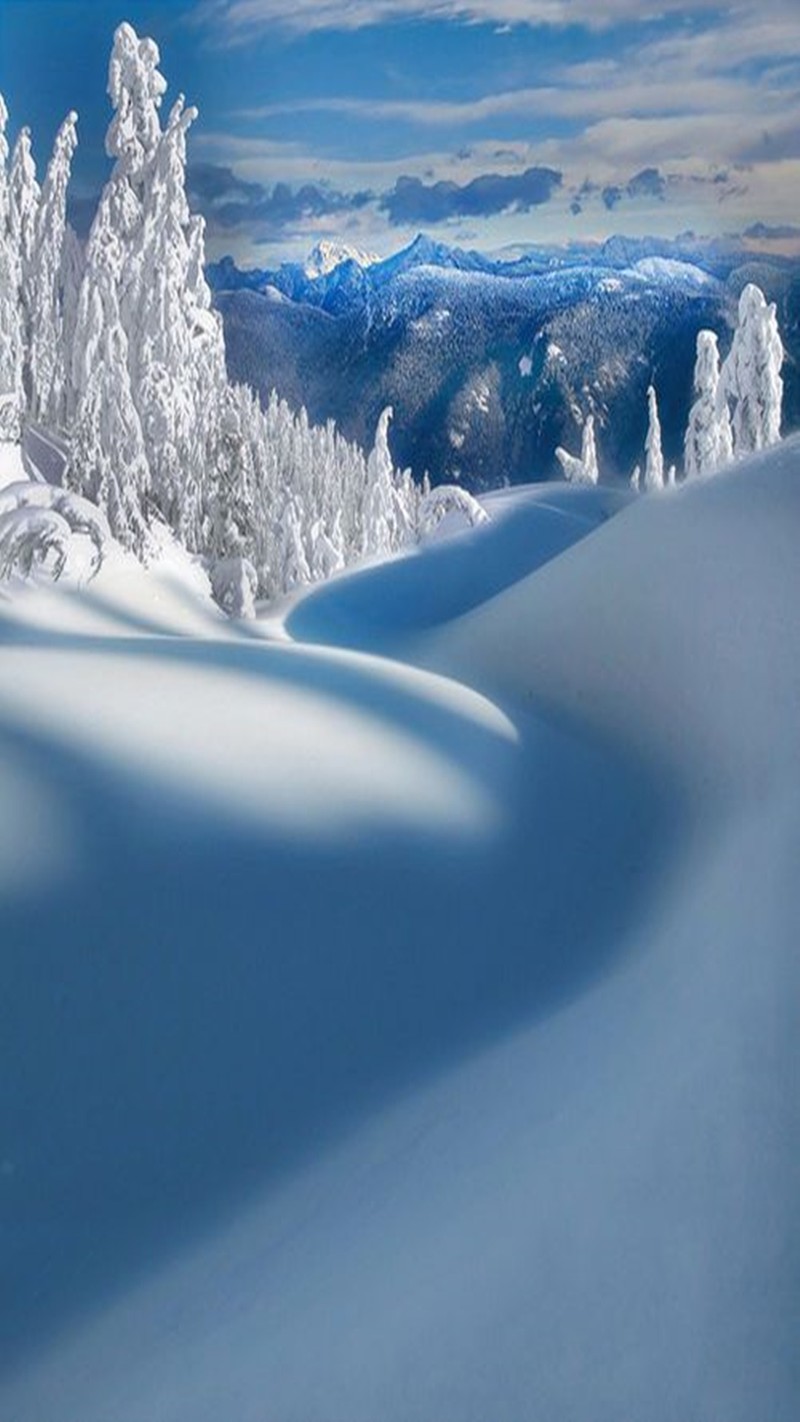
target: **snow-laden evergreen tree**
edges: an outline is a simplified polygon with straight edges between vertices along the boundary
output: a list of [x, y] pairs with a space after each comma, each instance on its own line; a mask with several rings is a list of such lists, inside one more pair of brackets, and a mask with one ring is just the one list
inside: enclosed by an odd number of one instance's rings
[[729, 413], [720, 378], [720, 362], [717, 336], [713, 331], [703, 330], [698, 333], [693, 391], [694, 402], [691, 408], [685, 438], [685, 472], [687, 478], [708, 475], [731, 460], [733, 452], [733, 440]]
[[131, 257], [131, 288], [129, 296], [132, 383], [143, 426], [151, 474], [152, 498], [164, 518], [196, 552], [202, 540], [202, 509], [218, 403], [225, 386], [224, 347], [219, 318], [209, 311], [210, 299], [202, 274], [204, 252], [201, 224], [191, 221], [185, 190], [186, 134], [198, 111], [185, 107], [182, 95], [174, 106], [154, 152], [150, 177], [145, 191], [141, 237]]
[[150, 480], [140, 419], [133, 400], [127, 364], [127, 339], [120, 320], [114, 316], [116, 295], [110, 286], [103, 296], [99, 291], [96, 297], [102, 308], [95, 345], [96, 361], [88, 376], [72, 431], [69, 460], [64, 477], [66, 487], [92, 500], [105, 513], [113, 534], [123, 546], [143, 557], [148, 551], [147, 502]]
[[[156, 42], [149, 38], [140, 39], [131, 25], [124, 22], [116, 29], [108, 75], [108, 93], [114, 112], [106, 137], [106, 153], [116, 161], [112, 180], [119, 182], [125, 179], [135, 195], [140, 197], [161, 135], [159, 111], [167, 83], [159, 70], [160, 56]], [[134, 225], [139, 214], [135, 203], [125, 207]]]
[[589, 415], [585, 420], [582, 433], [581, 457], [576, 457], [561, 447], [557, 447], [555, 454], [561, 466], [565, 477], [568, 481], [580, 483], [595, 484], [599, 483], [599, 468], [594, 427], [594, 415]]
[[778, 327], [775, 303], [768, 303], [761, 289], [750, 282], [742, 291], [739, 302], [738, 321], [730, 352], [723, 366], [721, 377], [724, 393], [732, 407], [733, 451], [737, 459], [776, 443], [780, 440], [783, 391], [783, 382], [780, 374], [785, 354]]
[[[89, 236], [75, 327], [68, 409], [70, 419], [78, 413], [96, 364], [98, 347], [109, 338], [103, 323], [119, 326], [125, 336], [126, 365], [125, 376], [132, 396], [127, 360], [131, 322], [130, 300], [132, 248], [141, 231], [145, 187], [160, 132], [157, 112], [166, 84], [157, 69], [158, 51], [151, 41], [140, 41], [130, 25], [122, 24], [116, 32], [109, 68], [108, 92], [115, 112], [106, 136], [106, 152], [116, 163], [102, 193]], [[73, 459], [75, 477], [79, 479], [81, 470]]]
[[66, 415], [66, 375], [64, 313], [64, 246], [66, 226], [66, 198], [72, 160], [77, 143], [77, 114], [70, 112], [58, 132], [42, 189], [38, 212], [29, 283], [30, 293], [29, 406], [34, 419], [52, 426], [61, 425]]
[[645, 441], [645, 451], [646, 455], [644, 475], [644, 489], [651, 492], [665, 488], [665, 475], [660, 422], [655, 387], [651, 384], [648, 388], [647, 396], [648, 402], [648, 429]]
[[13, 152], [9, 177], [10, 233], [18, 251], [22, 272], [22, 286], [23, 302], [27, 301], [27, 294], [33, 274], [33, 262], [36, 239], [40, 192], [32, 150], [29, 128], [23, 128], [20, 132]]
[[312, 581], [303, 540], [301, 515], [295, 499], [290, 498], [284, 509], [281, 522], [282, 534], [281, 543], [280, 580], [283, 591], [288, 592], [308, 584]]
[[367, 555], [385, 555], [393, 551], [398, 545], [398, 526], [396, 510], [394, 467], [388, 441], [388, 429], [393, 416], [392, 407], [386, 407], [380, 415], [376, 431], [375, 442], [367, 463], [367, 481], [364, 499], [362, 550]]
[[36, 176], [36, 167], [32, 152], [30, 133], [26, 127], [20, 131], [13, 152], [9, 176], [9, 240], [19, 262], [19, 281], [18, 290], [22, 367], [21, 376], [25, 403], [29, 403], [30, 393], [27, 365], [31, 336], [34, 260], [40, 191]]
[[72, 362], [72, 352], [74, 348], [81, 289], [85, 270], [86, 260], [84, 247], [68, 222], [65, 228], [62, 246], [61, 271], [62, 361], [64, 372], [65, 388], [63, 393], [60, 423], [66, 428], [69, 403]]
[[122, 316], [127, 253], [126, 232], [130, 216], [130, 205], [125, 191], [126, 179], [117, 173], [104, 188], [90, 234], [77, 315], [71, 390], [76, 407], [72, 423], [69, 461], [65, 473], [66, 486], [96, 503], [107, 516], [113, 534], [124, 546], [142, 555], [147, 551], [147, 499], [151, 483], [140, 418], [134, 400], [129, 368], [129, 343]]
[[24, 352], [20, 302], [21, 264], [16, 235], [12, 232], [11, 195], [8, 171], [8, 143], [6, 137], [8, 113], [4, 98], [0, 94], [0, 439], [19, 440], [24, 401], [22, 376]]
[[[129, 397], [139, 421], [148, 476], [145, 486], [149, 508], [140, 508], [142, 518], [160, 515], [193, 552], [204, 548], [211, 520], [222, 515], [214, 506], [215, 470], [226, 458], [224, 346], [220, 318], [213, 312], [204, 274], [203, 220], [191, 216], [185, 194], [186, 133], [197, 114], [179, 97], [162, 132], [158, 111], [167, 85], [158, 68], [160, 52], [152, 40], [139, 38], [127, 23], [116, 31], [110, 64], [108, 91], [115, 111], [106, 138], [106, 150], [115, 162], [92, 228], [77, 315], [73, 386], [76, 417], [88, 389], [103, 322], [118, 323], [125, 337]], [[126, 520], [126, 527], [114, 530], [124, 543], [132, 525]], [[77, 450], [72, 462], [75, 479], [81, 477]], [[219, 556], [236, 556], [231, 549], [217, 548]], [[115, 302], [108, 299], [109, 282], [115, 287]]]

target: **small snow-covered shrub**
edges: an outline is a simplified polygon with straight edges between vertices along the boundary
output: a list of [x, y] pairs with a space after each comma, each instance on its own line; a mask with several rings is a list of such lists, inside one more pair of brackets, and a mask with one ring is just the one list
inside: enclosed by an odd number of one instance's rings
[[253, 566], [246, 558], [232, 557], [218, 561], [212, 565], [209, 575], [214, 600], [222, 611], [232, 618], [251, 619], [256, 616], [255, 599], [258, 583], [257, 575]]
[[63, 489], [44, 484], [19, 481], [0, 490], [0, 577], [43, 575], [55, 581], [66, 572], [79, 584], [90, 581], [96, 575], [113, 540], [107, 520], [101, 511], [88, 500]]
[[19, 506], [0, 515], [0, 578], [7, 579], [15, 575], [27, 578], [42, 572], [55, 581], [62, 575], [67, 559], [71, 531], [65, 519], [53, 509]]

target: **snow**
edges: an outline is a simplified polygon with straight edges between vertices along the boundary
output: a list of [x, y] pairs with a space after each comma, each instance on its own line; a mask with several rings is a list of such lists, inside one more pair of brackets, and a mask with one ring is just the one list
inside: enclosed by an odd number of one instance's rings
[[146, 573], [108, 561], [85, 589], [27, 588], [0, 602], [0, 965], [1, 1192], [5, 1207], [3, 1287], [8, 1290], [0, 1414], [17, 1422], [263, 1422], [463, 1422], [470, 1418], [793, 1420], [796, 1408], [796, 1047], [800, 706], [800, 441], [792, 441], [650, 499], [589, 485], [498, 492], [485, 526], [315, 588], [293, 602], [277, 638], [268, 624], [231, 625], [164, 565]]
[[0, 491], [8, 485], [25, 480], [27, 476], [22, 460], [21, 448], [17, 443], [0, 441]]
[[676, 283], [691, 287], [703, 287], [713, 285], [715, 279], [694, 264], [670, 258], [652, 256], [638, 260], [631, 269], [635, 273], [649, 280]]
[[328, 275], [344, 262], [351, 261], [364, 268], [382, 261], [378, 254], [363, 251], [350, 245], [322, 239], [313, 249], [306, 261], [304, 268], [305, 275], [312, 280]]

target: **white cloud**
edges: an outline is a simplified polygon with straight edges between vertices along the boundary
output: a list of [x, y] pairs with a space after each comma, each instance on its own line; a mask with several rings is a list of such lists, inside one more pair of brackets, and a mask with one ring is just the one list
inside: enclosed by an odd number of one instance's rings
[[[295, 0], [288, 6], [285, 0], [208, 0], [199, 8], [198, 20], [216, 24], [230, 42], [242, 41], [260, 30], [278, 27], [300, 33], [324, 30], [353, 30], [401, 20], [454, 20], [469, 23], [489, 23], [501, 30], [516, 24], [534, 27], [545, 25], [561, 27], [577, 24], [599, 31], [619, 22], [641, 22], [644, 17], [641, 0]], [[646, 18], [706, 12], [712, 15], [729, 12], [735, 18], [793, 13], [797, 0], [741, 0], [736, 6], [721, 6], [718, 0], [661, 0]]]
[[786, 103], [784, 90], [770, 96], [737, 79], [721, 77], [714, 79], [688, 77], [678, 86], [671, 78], [641, 76], [635, 67], [610, 66], [603, 85], [570, 85], [570, 77], [565, 71], [563, 87], [538, 86], [497, 93], [466, 101], [413, 100], [388, 100], [377, 98], [317, 98], [265, 105], [235, 113], [235, 118], [253, 121], [311, 113], [337, 114], [367, 121], [375, 119], [403, 122], [422, 127], [473, 127], [502, 116], [590, 119], [619, 114], [658, 115], [696, 113], [723, 113], [743, 106], [757, 114]]
[[[552, 66], [537, 85], [538, 69], [516, 72], [519, 87], [481, 94], [471, 100], [316, 95], [239, 112], [237, 120], [254, 125], [311, 112], [351, 120], [331, 127], [339, 153], [334, 160], [307, 144], [276, 143], [260, 136], [236, 137], [220, 132], [194, 140], [242, 176], [267, 184], [329, 183], [342, 192], [386, 193], [402, 175], [464, 184], [482, 174], [510, 174], [543, 164], [564, 172], [563, 192], [540, 212], [482, 222], [479, 244], [607, 234], [622, 227], [631, 232], [693, 229], [708, 233], [738, 230], [758, 218], [792, 221], [800, 153], [800, 26], [796, 0], [657, 0], [652, 9], [635, 0], [350, 0], [207, 0], [199, 11], [221, 43], [238, 43], [272, 31], [352, 30], [403, 19], [482, 21], [495, 27], [578, 24], [596, 30], [620, 20], [630, 24], [613, 56]], [[615, 212], [605, 211], [599, 191], [604, 185], [625, 187], [633, 173], [657, 166], [667, 181], [665, 200], [640, 198]], [[365, 161], [359, 157], [359, 123], [395, 125], [406, 151], [391, 159]], [[385, 250], [388, 230], [374, 203], [359, 213], [331, 217], [331, 228], [356, 223], [360, 242]], [[660, 15], [686, 20], [656, 40], [642, 24]], [[518, 133], [514, 141], [485, 135], [495, 119], [498, 129]], [[569, 208], [585, 179], [591, 180], [577, 213]], [[463, 222], [444, 233], [449, 240], [465, 240]], [[457, 133], [462, 152], [453, 155], [449, 130]], [[588, 51], [577, 42], [576, 57]], [[393, 247], [400, 233], [388, 234]]]

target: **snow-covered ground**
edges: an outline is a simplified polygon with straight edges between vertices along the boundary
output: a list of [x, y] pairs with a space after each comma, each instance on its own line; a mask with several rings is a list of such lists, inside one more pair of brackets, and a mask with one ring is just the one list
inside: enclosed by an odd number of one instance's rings
[[800, 801], [800, 442], [794, 441], [714, 478], [636, 501], [595, 487], [497, 495], [489, 525], [314, 589], [275, 623], [233, 627], [165, 560], [147, 576], [109, 561], [83, 590], [30, 589], [0, 601], [0, 1184], [2, 1220], [0, 1416], [15, 1422], [702, 1422], [791, 1422], [798, 1398], [797, 1046]]

